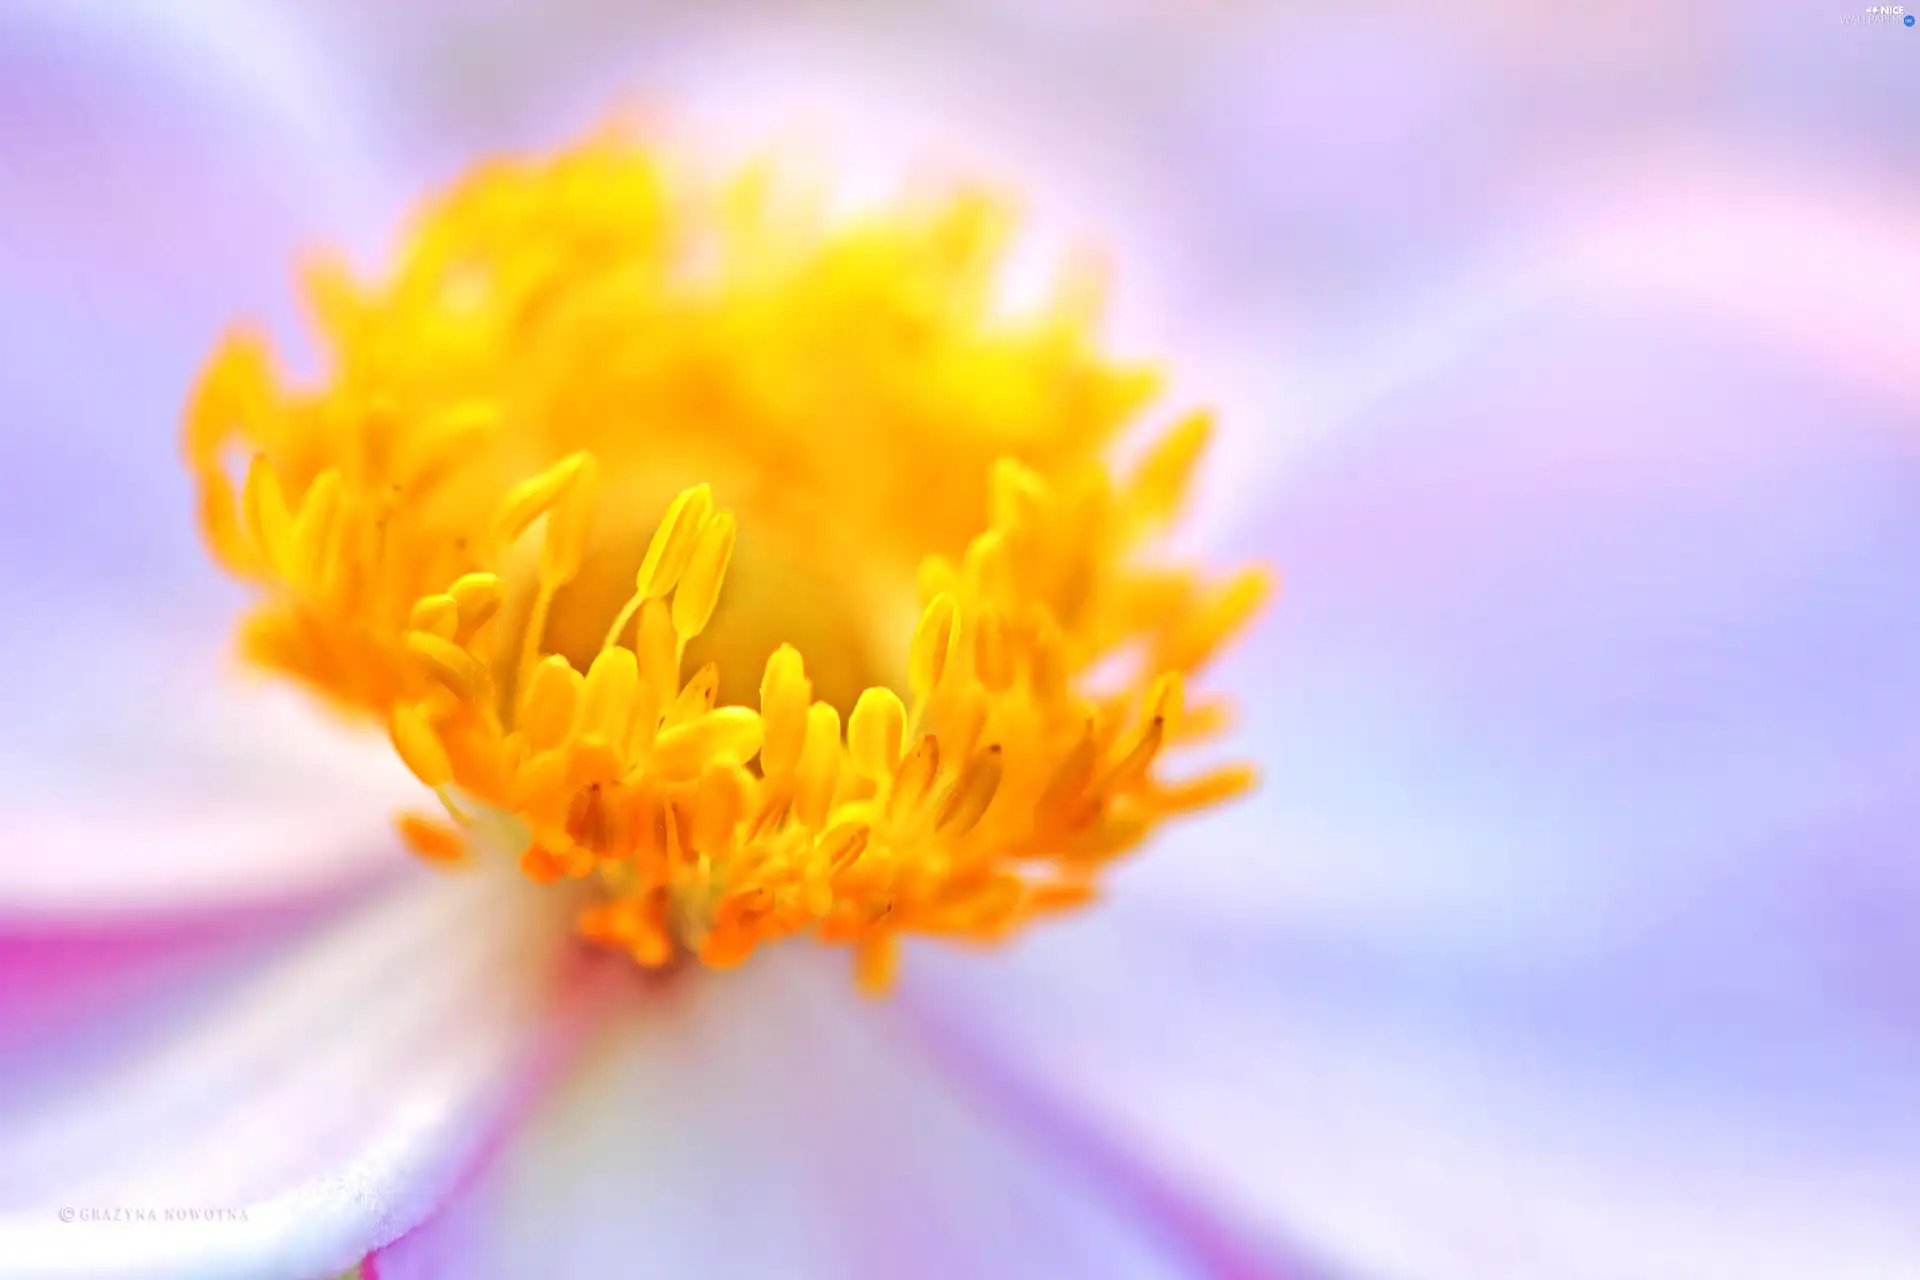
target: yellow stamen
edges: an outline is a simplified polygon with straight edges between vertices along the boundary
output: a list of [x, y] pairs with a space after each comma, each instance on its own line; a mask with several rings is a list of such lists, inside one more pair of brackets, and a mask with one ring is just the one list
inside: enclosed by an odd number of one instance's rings
[[447, 751], [419, 706], [403, 704], [394, 707], [390, 733], [395, 747], [403, 761], [421, 782], [431, 788], [440, 788], [454, 780], [453, 767]]
[[450, 586], [448, 594], [455, 602], [457, 611], [457, 625], [453, 639], [462, 644], [470, 643], [480, 628], [493, 618], [505, 601], [505, 585], [500, 577], [491, 573], [470, 573], [459, 578]]
[[798, 763], [805, 741], [812, 688], [805, 676], [801, 656], [792, 646], [784, 645], [768, 659], [761, 689], [761, 714], [765, 727], [765, 738], [761, 751], [761, 769], [769, 779], [786, 778]]
[[492, 537], [501, 546], [512, 544], [525, 534], [534, 522], [554, 508], [563, 496], [579, 479], [592, 460], [585, 452], [567, 456], [541, 472], [515, 485], [501, 501], [492, 526]]
[[690, 639], [699, 635], [706, 627], [717, 603], [721, 584], [730, 560], [736, 536], [736, 522], [732, 511], [723, 511], [714, 515], [702, 528], [690, 554], [684, 574], [674, 594], [671, 616], [675, 633]]
[[606, 134], [549, 160], [488, 165], [429, 207], [390, 277], [364, 284], [330, 261], [305, 274], [330, 374], [313, 387], [285, 384], [252, 332], [235, 333], [214, 356], [189, 407], [183, 442], [211, 555], [261, 593], [241, 632], [245, 654], [377, 724], [452, 821], [402, 814], [399, 834], [429, 862], [486, 858], [509, 830], [525, 836], [507, 855], [536, 882], [574, 882], [581, 935], [657, 967], [684, 955], [724, 968], [792, 936], [852, 948], [862, 989], [890, 987], [907, 934], [991, 941], [1095, 899], [1097, 872], [1169, 819], [1245, 792], [1254, 779], [1244, 766], [1169, 781], [1162, 762], [1229, 722], [1219, 698], [1188, 703], [1188, 682], [1265, 603], [1270, 579], [1255, 567], [1219, 583], [1155, 559], [1152, 539], [1180, 509], [1212, 428], [1205, 413], [1181, 418], [1126, 478], [1111, 475], [1102, 458], [1155, 392], [1154, 375], [1098, 355], [1096, 292], [1071, 275], [1038, 311], [1011, 312], [996, 295], [1008, 219], [974, 192], [841, 223], [790, 208], [775, 182], [709, 183], [623, 134]]
[[674, 588], [690, 559], [701, 529], [712, 507], [711, 489], [704, 483], [680, 494], [673, 502], [650, 544], [636, 579], [636, 592], [642, 600], [663, 597]]
[[898, 696], [891, 689], [873, 688], [863, 692], [856, 703], [849, 724], [849, 747], [854, 765], [869, 778], [876, 779], [891, 775], [898, 762], [903, 742], [906, 711]]

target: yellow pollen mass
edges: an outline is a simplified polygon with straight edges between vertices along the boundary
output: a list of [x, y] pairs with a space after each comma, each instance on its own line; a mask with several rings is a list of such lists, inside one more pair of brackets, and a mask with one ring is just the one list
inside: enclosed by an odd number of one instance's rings
[[1178, 512], [1211, 430], [1207, 414], [1185, 416], [1124, 473], [1106, 457], [1156, 395], [1156, 376], [1099, 353], [1097, 298], [1070, 272], [1046, 305], [1016, 312], [1001, 300], [1010, 216], [976, 191], [929, 195], [876, 214], [835, 214], [819, 187], [764, 165], [718, 180], [627, 133], [606, 132], [550, 158], [486, 163], [423, 208], [392, 272], [371, 283], [324, 259], [303, 274], [321, 362], [313, 379], [289, 377], [254, 330], [232, 331], [207, 364], [186, 415], [184, 446], [210, 554], [258, 593], [239, 635], [247, 660], [300, 681], [343, 712], [376, 722], [445, 813], [400, 815], [402, 838], [427, 862], [459, 868], [508, 845], [526, 877], [575, 887], [580, 934], [655, 967], [685, 956], [725, 969], [790, 936], [853, 948], [860, 984], [878, 992], [894, 981], [903, 934], [988, 942], [1093, 900], [1100, 871], [1173, 817], [1232, 798], [1253, 783], [1242, 765], [1169, 779], [1167, 759], [1225, 726], [1224, 703], [1188, 701], [1187, 683], [1263, 605], [1269, 581], [1257, 567], [1216, 579], [1155, 556], [1155, 541]]

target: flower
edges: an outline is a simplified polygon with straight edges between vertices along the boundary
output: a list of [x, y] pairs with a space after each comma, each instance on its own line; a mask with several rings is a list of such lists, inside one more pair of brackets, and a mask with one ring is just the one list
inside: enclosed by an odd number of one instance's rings
[[[531, 880], [591, 882], [578, 930], [652, 968], [685, 956], [732, 969], [768, 942], [799, 936], [855, 947], [863, 987], [890, 988], [903, 934], [992, 941], [1092, 898], [1095, 872], [1173, 818], [1246, 790], [1243, 766], [1170, 781], [1158, 761], [1225, 723], [1219, 705], [1185, 708], [1184, 684], [1259, 608], [1267, 588], [1258, 569], [1217, 584], [1149, 557], [1154, 534], [1177, 512], [1211, 428], [1206, 414], [1185, 416], [1121, 478], [1100, 459], [1153, 393], [1151, 374], [1105, 363], [1095, 345], [1085, 284], [1072, 280], [1034, 317], [1003, 315], [1004, 211], [979, 193], [836, 225], [816, 192], [779, 190], [780, 176], [759, 169], [714, 188], [686, 178], [639, 139], [617, 130], [538, 162], [485, 164], [425, 211], [390, 283], [362, 289], [333, 266], [312, 271], [308, 299], [325, 330], [325, 384], [310, 391], [281, 386], [257, 335], [235, 332], [207, 367], [187, 417], [186, 445], [211, 553], [266, 596], [243, 631], [249, 659], [387, 727], [395, 749], [453, 820], [406, 814], [401, 833], [430, 862], [464, 862], [474, 845], [501, 844]], [[717, 503], [712, 478], [749, 502], [742, 519]], [[240, 486], [225, 461], [236, 446], [252, 455]]]
[[1310, 1273], [1425, 1276], [1898, 1274], [1912, 1253], [1911, 884], [1912, 639], [1911, 377], [1892, 361], [1916, 257], [1911, 220], [1836, 185], [1781, 184], [1770, 170], [1610, 174], [1535, 259], [1479, 262], [1464, 287], [1379, 332], [1333, 343], [1301, 399], [1338, 410], [1342, 429], [1270, 484], [1257, 544], [1289, 570], [1289, 597], [1258, 644], [1222, 663], [1269, 783], [1123, 870], [1106, 901], [988, 958], [916, 947], [891, 1002], [856, 1001], [836, 960], [789, 943], [734, 974], [688, 973], [641, 993], [626, 959], [572, 960], [545, 888], [396, 864], [383, 816], [420, 790], [382, 751], [343, 749], [289, 699], [199, 675], [236, 601], [184, 567], [196, 557], [170, 442], [150, 413], [186, 385], [213, 329], [298, 232], [358, 224], [355, 148], [311, 164], [342, 117], [301, 106], [302, 65], [254, 43], [237, 65], [171, 26], [99, 31], [68, 9], [6, 15], [7, 52], [60, 50], [59, 76], [0, 78], [32, 108], [0, 113], [32, 198], [8, 201], [0, 376], [8, 417], [6, 856], [0, 859], [0, 1270], [31, 1274], [324, 1275], [372, 1247], [376, 1274], [851, 1273]]

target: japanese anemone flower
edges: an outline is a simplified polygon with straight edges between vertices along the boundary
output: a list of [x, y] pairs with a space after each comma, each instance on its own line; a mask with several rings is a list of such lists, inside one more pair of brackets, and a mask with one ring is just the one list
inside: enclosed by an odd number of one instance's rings
[[[53, 8], [8, 14], [0, 87], [9, 171], [0, 381], [7, 419], [5, 858], [0, 863], [0, 1275], [173, 1276], [873, 1275], [1896, 1276], [1920, 1250], [1906, 1207], [1920, 1188], [1910, 989], [1916, 606], [1911, 377], [1844, 357], [1911, 320], [1920, 231], [1754, 180], [1671, 204], [1618, 200], [1472, 287], [1336, 368], [1319, 389], [1347, 418], [1269, 490], [1266, 511], [1206, 562], [1275, 561], [1290, 584], [1270, 626], [1206, 673], [1246, 717], [1235, 746], [1268, 771], [1255, 793], [1240, 765], [1178, 773], [1180, 748], [1225, 717], [1186, 682], [1258, 604], [1262, 580], [1141, 561], [1206, 433], [1192, 416], [1124, 466], [1107, 449], [1143, 406], [1145, 378], [1102, 355], [1079, 303], [1014, 321], [993, 311], [998, 206], [969, 198], [836, 221], [769, 172], [714, 177], [617, 132], [538, 158], [491, 161], [427, 204], [390, 269], [365, 276], [307, 259], [317, 346], [276, 366], [254, 330], [205, 346], [236, 311], [279, 316], [264, 281], [314, 235], [354, 235], [383, 200], [333, 101], [270, 43], [234, 51], [152, 19], [107, 31]], [[190, 497], [159, 418], [199, 369], [185, 429]], [[235, 612], [253, 681], [217, 666]], [[244, 592], [195, 570], [207, 550]]]

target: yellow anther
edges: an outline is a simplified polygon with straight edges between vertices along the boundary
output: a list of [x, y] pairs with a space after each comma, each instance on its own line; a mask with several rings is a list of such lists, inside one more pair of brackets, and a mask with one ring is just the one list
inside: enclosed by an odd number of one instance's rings
[[1168, 671], [1156, 677], [1147, 694], [1145, 712], [1148, 719], [1164, 721], [1170, 734], [1182, 721], [1184, 714], [1184, 679], [1178, 671]]
[[869, 844], [871, 830], [867, 823], [860, 821], [849, 821], [833, 827], [822, 835], [818, 849], [830, 875], [839, 875], [851, 868], [859, 859]]
[[506, 599], [505, 583], [496, 573], [468, 573], [455, 580], [448, 590], [448, 595], [456, 602], [458, 621], [455, 639], [462, 644], [470, 640], [499, 612]]
[[1185, 782], [1161, 788], [1154, 796], [1157, 805], [1167, 813], [1182, 813], [1219, 804], [1238, 797], [1253, 789], [1258, 780], [1256, 772], [1250, 766], [1230, 764]]
[[824, 702], [816, 702], [808, 709], [805, 740], [795, 777], [795, 810], [801, 822], [816, 831], [826, 822], [839, 776], [841, 757], [840, 715], [834, 707]]
[[1172, 515], [1185, 497], [1198, 463], [1212, 437], [1213, 415], [1204, 410], [1189, 415], [1163, 436], [1140, 463], [1131, 484], [1136, 512], [1142, 520], [1162, 520]]
[[955, 838], [964, 837], [978, 825], [996, 796], [1003, 774], [1002, 750], [997, 743], [988, 747], [969, 761], [952, 790], [942, 804], [936, 818], [936, 827]]
[[958, 605], [951, 595], [943, 594], [934, 598], [926, 607], [915, 631], [910, 648], [908, 677], [910, 687], [917, 698], [926, 698], [933, 694], [950, 664], [956, 647], [959, 627]]
[[789, 645], [782, 645], [768, 659], [760, 690], [761, 714], [765, 728], [765, 739], [761, 755], [762, 768], [769, 777], [785, 777], [798, 763], [806, 738], [808, 710], [812, 694], [811, 683], [806, 679], [800, 653]]
[[302, 500], [292, 533], [293, 553], [291, 575], [298, 584], [313, 592], [320, 593], [327, 589], [343, 495], [344, 482], [339, 471], [330, 468], [315, 477]]
[[900, 821], [909, 818], [931, 790], [940, 768], [940, 752], [937, 740], [931, 735], [924, 735], [895, 771], [887, 808], [888, 816]]
[[718, 599], [722, 583], [735, 544], [736, 524], [733, 512], [724, 510], [714, 514], [702, 528], [674, 593], [671, 615], [675, 631], [683, 638], [696, 637], [706, 628]]
[[1187, 619], [1184, 626], [1172, 635], [1158, 656], [1158, 665], [1193, 672], [1200, 668], [1260, 611], [1271, 594], [1272, 584], [1268, 574], [1259, 570], [1248, 570], [1232, 580], [1205, 609]]
[[635, 647], [643, 677], [669, 696], [678, 689], [680, 680], [680, 649], [668, 607], [663, 601], [649, 599], [641, 609]]
[[906, 716], [905, 709], [897, 695], [885, 688], [870, 688], [862, 693], [857, 701], [848, 724], [848, 746], [855, 767], [869, 779], [890, 778], [898, 764], [904, 736]]
[[415, 603], [409, 615], [409, 627], [416, 632], [427, 633], [448, 641], [453, 641], [459, 626], [459, 609], [457, 601], [450, 595], [438, 594], [424, 597]]
[[487, 679], [485, 669], [472, 654], [438, 635], [424, 631], [412, 631], [407, 634], [405, 643], [408, 653], [418, 660], [424, 669], [464, 703], [476, 702], [483, 691]]
[[202, 534], [214, 559], [231, 573], [244, 576], [250, 573], [259, 561], [243, 528], [232, 483], [225, 473], [216, 469], [207, 469], [196, 474], [199, 491], [197, 514]]
[[288, 570], [293, 550], [293, 522], [279, 477], [265, 455], [256, 455], [248, 469], [243, 496], [246, 524], [260, 559], [277, 572], [284, 573]]
[[760, 787], [759, 802], [744, 833], [745, 840], [751, 841], [780, 832], [792, 811], [792, 796], [784, 789], [777, 786]]
[[1148, 722], [1138, 733], [1126, 753], [1119, 758], [1102, 781], [1101, 788], [1103, 792], [1114, 793], [1128, 790], [1145, 777], [1158, 754], [1164, 740], [1165, 721], [1156, 717]]
[[567, 456], [544, 471], [517, 484], [502, 499], [493, 518], [490, 535], [498, 545], [514, 543], [542, 516], [547, 514], [576, 482], [581, 474], [590, 464], [590, 456], [583, 452]]
[[573, 467], [572, 475], [549, 510], [545, 537], [541, 547], [539, 572], [542, 584], [565, 584], [575, 577], [591, 530], [598, 490], [598, 467], [591, 454], [575, 454], [567, 460]]
[[566, 777], [566, 787], [569, 793], [575, 795], [583, 789], [622, 781], [628, 774], [617, 743], [600, 732], [584, 733], [567, 747], [568, 771]]
[[684, 685], [667, 712], [666, 720], [669, 725], [677, 725], [689, 722], [705, 714], [713, 708], [719, 687], [719, 673], [717, 663], [708, 663], [698, 670]]
[[595, 658], [586, 676], [580, 716], [580, 733], [583, 738], [592, 737], [605, 744], [624, 746], [627, 740], [639, 677], [637, 662], [632, 651], [617, 647], [602, 650]]
[[194, 386], [187, 408], [182, 442], [184, 455], [196, 474], [218, 469], [223, 449], [235, 437], [241, 435], [248, 421], [272, 407], [273, 393], [270, 360], [263, 336], [256, 330], [238, 326], [223, 338]]
[[525, 737], [531, 750], [540, 751], [558, 745], [570, 734], [579, 705], [585, 680], [562, 655], [551, 655], [536, 665], [521, 700], [520, 712], [515, 726]]
[[397, 752], [413, 774], [429, 788], [437, 789], [448, 785], [453, 779], [452, 765], [444, 746], [418, 705], [400, 704], [394, 708], [390, 725], [390, 735]]
[[1068, 812], [1090, 785], [1098, 762], [1099, 748], [1093, 723], [1088, 721], [1068, 752], [1060, 759], [1036, 802], [1036, 814], [1042, 827], [1050, 825]]
[[701, 529], [712, 509], [711, 487], [701, 484], [683, 492], [675, 498], [654, 534], [636, 578], [636, 592], [643, 599], [661, 598], [671, 592], [685, 570], [694, 551]]
[[[574, 845], [592, 855], [604, 855], [625, 843], [626, 814], [619, 798], [611, 795], [607, 787], [596, 781], [575, 791], [571, 797], [565, 822], [566, 833]], [[565, 874], [577, 878], [588, 873], [595, 863], [590, 859], [568, 858], [563, 868]]]
[[673, 781], [688, 781], [698, 776], [702, 768], [709, 764], [744, 765], [760, 748], [763, 730], [759, 713], [744, 707], [722, 707], [709, 712], [692, 722], [675, 726], [660, 733], [655, 742], [653, 766], [663, 778]]

